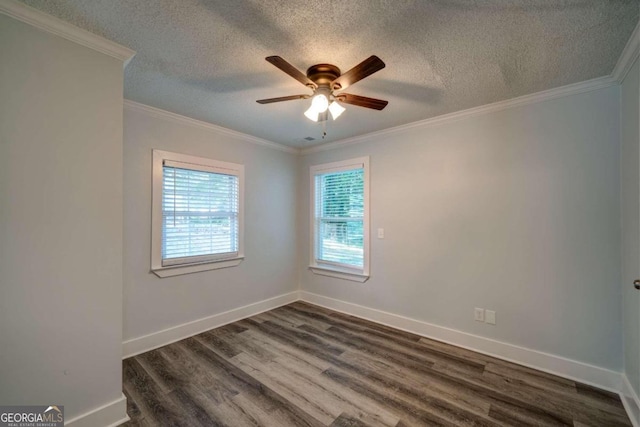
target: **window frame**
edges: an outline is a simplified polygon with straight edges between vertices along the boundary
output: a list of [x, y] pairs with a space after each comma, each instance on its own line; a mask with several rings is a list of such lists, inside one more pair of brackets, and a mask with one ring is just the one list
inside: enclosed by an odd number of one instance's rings
[[[160, 278], [236, 266], [244, 260], [244, 165], [195, 156], [161, 150], [153, 149], [152, 154], [152, 223], [151, 256], [151, 271]], [[174, 265], [163, 265], [162, 250], [163, 216], [162, 211], [163, 167], [165, 161], [184, 163], [197, 171], [200, 165], [202, 171], [238, 176], [238, 250], [236, 256], [217, 259], [209, 259], [203, 262], [186, 263]]]
[[[310, 166], [310, 260], [309, 269], [315, 274], [348, 280], [362, 283], [368, 280], [370, 276], [370, 188], [369, 156]], [[318, 232], [316, 213], [316, 176], [325, 174], [352, 170], [362, 168], [364, 176], [363, 201], [364, 214], [363, 219], [363, 268], [348, 267], [327, 261], [317, 260], [317, 250]]]

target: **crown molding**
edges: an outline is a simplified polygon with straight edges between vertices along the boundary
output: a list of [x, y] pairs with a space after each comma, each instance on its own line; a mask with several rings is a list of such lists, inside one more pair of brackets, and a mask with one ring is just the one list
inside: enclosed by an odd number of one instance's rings
[[622, 82], [637, 59], [640, 52], [640, 22], [638, 22], [619, 58], [615, 66], [611, 75], [618, 83], [622, 83]]
[[125, 99], [124, 104], [125, 109], [145, 113], [152, 116], [175, 122], [181, 124], [199, 128], [216, 133], [220, 133], [234, 137], [253, 144], [259, 145], [273, 149], [290, 153], [298, 154], [300, 151], [299, 149], [272, 142], [267, 140], [216, 125], [184, 116], [154, 107], [148, 105]]
[[61, 37], [122, 61], [125, 67], [136, 52], [128, 48], [111, 41], [61, 20], [24, 4], [15, 0], [0, 0], [0, 13], [4, 14], [39, 29]]
[[225, 134], [239, 138], [249, 142], [285, 152], [302, 155], [335, 149], [368, 141], [373, 138], [404, 131], [415, 128], [426, 128], [480, 115], [512, 108], [546, 101], [571, 95], [579, 94], [617, 85], [619, 81], [612, 76], [606, 76], [514, 98], [442, 115], [370, 133], [315, 146], [303, 149], [288, 146], [246, 134], [216, 125], [177, 114], [129, 100], [124, 100], [125, 107], [135, 111], [141, 111], [155, 116]]
[[446, 114], [370, 133], [307, 148], [300, 150], [300, 154], [304, 155], [338, 148], [368, 141], [374, 138], [415, 128], [426, 128], [480, 115], [512, 108], [546, 101], [566, 96], [588, 92], [612, 86], [619, 84], [613, 77], [607, 76], [539, 92], [464, 110]]

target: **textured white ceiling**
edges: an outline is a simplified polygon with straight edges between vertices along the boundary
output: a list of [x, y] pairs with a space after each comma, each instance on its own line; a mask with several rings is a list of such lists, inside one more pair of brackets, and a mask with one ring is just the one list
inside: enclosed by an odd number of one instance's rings
[[257, 99], [306, 93], [310, 90], [265, 61], [264, 57], [277, 54], [304, 72], [312, 64], [327, 62], [337, 65], [344, 72], [374, 53], [387, 64], [385, 69], [350, 87], [347, 92], [389, 100], [386, 110], [377, 111], [346, 105], [347, 111], [336, 121], [328, 121], [326, 142], [333, 141], [610, 74], [639, 17], [639, 0], [352, 0], [336, 1], [268, 0], [22, 0], [29, 5], [138, 51], [125, 72], [125, 98], [287, 145], [301, 147], [322, 143], [322, 127], [302, 116], [310, 100], [299, 100], [266, 105], [256, 104]]

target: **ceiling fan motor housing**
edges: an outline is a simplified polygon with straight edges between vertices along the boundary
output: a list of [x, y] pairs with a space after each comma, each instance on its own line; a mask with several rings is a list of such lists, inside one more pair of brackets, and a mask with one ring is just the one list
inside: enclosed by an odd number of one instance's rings
[[[319, 86], [319, 87], [324, 86], [329, 87], [330, 83], [341, 75], [340, 69], [336, 66], [331, 64], [317, 64], [308, 68], [307, 73], [307, 77]], [[330, 89], [339, 90], [339, 84], [336, 84], [337, 87], [330, 88]]]

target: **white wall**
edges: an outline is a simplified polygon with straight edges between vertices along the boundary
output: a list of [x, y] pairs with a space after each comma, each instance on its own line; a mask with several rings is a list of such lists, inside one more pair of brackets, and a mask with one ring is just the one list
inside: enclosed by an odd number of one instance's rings
[[640, 395], [640, 292], [632, 287], [632, 281], [639, 278], [640, 258], [638, 250], [640, 239], [639, 223], [640, 219], [640, 175], [639, 171], [640, 161], [640, 130], [639, 126], [640, 108], [640, 89], [639, 84], [640, 70], [637, 60], [620, 87], [621, 111], [621, 199], [622, 213], [622, 274], [624, 365], [624, 371], [636, 396]]
[[122, 103], [123, 65], [121, 61], [36, 29], [0, 14], [0, 404], [63, 404], [67, 420], [121, 398], [122, 288]]
[[[301, 288], [310, 292], [619, 371], [622, 365], [621, 346], [619, 152], [618, 87], [612, 87], [431, 126], [424, 126], [372, 137], [366, 142], [303, 156], [299, 171], [299, 264]], [[363, 284], [315, 275], [309, 271], [309, 224], [308, 169], [311, 165], [368, 155], [371, 162], [371, 228], [385, 228], [385, 240], [378, 240], [372, 232], [371, 280]], [[497, 311], [497, 326], [473, 322], [474, 306]]]
[[[297, 289], [295, 197], [297, 155], [246, 142], [246, 138], [174, 121], [125, 106], [124, 160], [124, 232], [125, 254], [124, 277], [124, 339], [130, 340], [293, 291]], [[240, 266], [161, 279], [150, 272], [151, 182], [152, 148], [204, 157], [245, 165], [245, 259]]]

